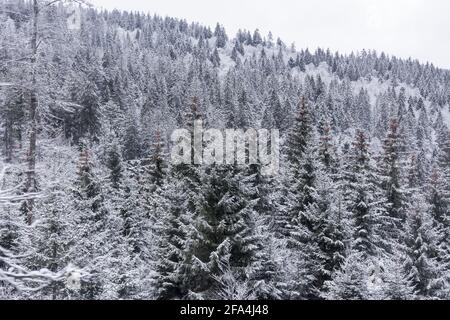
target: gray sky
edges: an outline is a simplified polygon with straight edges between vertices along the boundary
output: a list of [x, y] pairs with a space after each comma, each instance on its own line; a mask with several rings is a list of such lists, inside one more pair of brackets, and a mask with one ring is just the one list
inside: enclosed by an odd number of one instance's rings
[[450, 69], [450, 1], [444, 0], [242, 0], [90, 0], [94, 5], [108, 9], [113, 8], [154, 13], [161, 15], [187, 19], [189, 22], [196, 21], [212, 27], [218, 22], [224, 25], [230, 37], [234, 37], [239, 28], [252, 30], [259, 28], [264, 35], [270, 31], [288, 44], [295, 42], [298, 49], [305, 48], [315, 49], [319, 46], [343, 53], [365, 49], [374, 49], [406, 58], [411, 56], [424, 62], [429, 61], [440, 67]]

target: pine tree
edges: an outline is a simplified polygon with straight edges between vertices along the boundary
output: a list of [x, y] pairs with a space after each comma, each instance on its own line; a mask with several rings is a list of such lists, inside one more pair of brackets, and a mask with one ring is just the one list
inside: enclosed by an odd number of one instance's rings
[[[134, 179], [138, 186], [133, 200], [138, 203], [133, 205], [144, 211], [145, 218], [150, 224], [155, 225], [157, 224], [161, 213], [160, 206], [164, 197], [164, 192], [167, 181], [167, 167], [164, 142], [159, 131], [156, 131], [153, 138], [153, 143], [150, 152], [149, 158], [141, 160], [137, 168], [133, 168], [134, 174]], [[151, 229], [152, 233], [157, 232]]]
[[341, 300], [367, 300], [370, 296], [367, 285], [368, 277], [367, 272], [368, 266], [366, 261], [362, 254], [357, 252], [352, 252], [347, 258], [341, 270], [335, 273], [332, 280], [326, 283], [328, 293], [324, 296], [328, 299]]
[[369, 144], [366, 136], [363, 131], [358, 130], [356, 134], [353, 146], [347, 158], [348, 160], [344, 173], [344, 180], [345, 204], [348, 211], [351, 215], [352, 222], [353, 238], [352, 245], [353, 249], [364, 257], [373, 257], [377, 255], [381, 247], [387, 247], [390, 245], [386, 243], [386, 232], [392, 227], [385, 215], [386, 200], [379, 186], [379, 177], [371, 162], [371, 155], [369, 149]]
[[288, 238], [289, 246], [302, 262], [302, 272], [305, 274], [297, 274], [304, 279], [297, 279], [297, 284], [291, 289], [297, 292], [301, 297], [308, 298], [318, 298], [320, 294], [319, 290], [326, 278], [327, 271], [324, 269], [325, 259], [324, 253], [320, 248], [318, 236], [320, 232], [320, 226], [322, 222], [322, 213], [319, 204], [321, 200], [318, 191], [318, 179], [321, 174], [316, 163], [317, 159], [316, 152], [313, 141], [309, 141], [302, 156], [299, 166], [300, 170], [294, 173], [298, 173], [298, 179], [290, 178], [292, 184], [289, 193], [289, 197], [290, 215], [292, 218], [290, 234]]
[[111, 185], [115, 190], [119, 190], [121, 186], [120, 185], [122, 179], [123, 173], [122, 161], [121, 154], [119, 147], [118, 142], [113, 140], [110, 145], [107, 151], [107, 161], [106, 165], [109, 170], [109, 181]]
[[303, 99], [300, 108], [300, 116], [297, 118], [288, 140], [288, 153], [289, 165], [287, 181], [289, 185], [286, 207], [289, 218], [285, 223], [286, 233], [289, 246], [300, 262], [297, 266], [299, 270], [299, 274], [291, 283], [288, 289], [291, 297], [319, 298], [325, 281], [329, 279], [332, 272], [340, 267], [344, 254], [344, 240], [342, 220], [340, 219], [339, 198], [337, 190], [333, 190], [332, 176], [331, 172], [327, 172], [319, 159], [325, 162], [331, 159], [327, 157], [328, 141], [323, 140], [321, 146], [322, 154], [319, 156], [308, 110]]
[[[118, 212], [117, 214], [121, 239], [122, 252], [124, 263], [122, 263], [123, 273], [120, 283], [119, 293], [120, 297], [126, 299], [133, 299], [152, 298], [152, 293], [145, 288], [151, 283], [150, 275], [153, 269], [152, 263], [155, 257], [155, 246], [153, 241], [155, 234], [152, 226], [155, 222], [154, 216], [155, 212], [148, 213], [147, 209], [143, 203], [140, 187], [139, 170], [129, 164], [123, 175], [121, 183], [121, 188], [118, 199], [121, 203], [117, 206]], [[157, 207], [156, 200], [153, 201], [154, 207]]]
[[[35, 285], [28, 286], [27, 279], [23, 279], [26, 264], [26, 260], [23, 255], [24, 253], [29, 254], [27, 249], [31, 247], [26, 233], [24, 232], [26, 227], [21, 216], [16, 214], [9, 216], [11, 208], [3, 208], [2, 213], [0, 215], [0, 277], [3, 281], [0, 281], [0, 291], [3, 299], [24, 299], [28, 296], [19, 290], [30, 287], [32, 288], [37, 286]], [[14, 274], [18, 275], [17, 280]]]
[[373, 298], [371, 299], [386, 300], [411, 300], [415, 299], [414, 288], [413, 284], [408, 277], [408, 271], [404, 267], [402, 259], [404, 258], [404, 253], [398, 257], [394, 256], [385, 257], [382, 261], [383, 271], [381, 277], [381, 286], [376, 287], [371, 294]]
[[88, 82], [82, 90], [77, 92], [75, 97], [79, 102], [82, 107], [79, 113], [79, 117], [77, 120], [77, 124], [78, 130], [75, 134], [74, 138], [74, 142], [77, 143], [80, 138], [89, 138], [95, 141], [97, 140], [100, 129], [100, 100], [97, 93], [98, 89], [94, 83]]
[[[156, 232], [158, 238], [156, 272], [154, 279], [156, 290], [156, 298], [164, 300], [187, 298], [191, 290], [192, 280], [195, 276], [192, 271], [191, 261], [192, 257], [189, 251], [191, 242], [193, 237], [191, 228], [194, 224], [194, 219], [198, 205], [197, 201], [200, 190], [201, 173], [199, 167], [193, 164], [178, 164], [170, 167], [163, 197], [159, 198], [156, 211], [161, 213], [156, 215], [161, 216], [161, 223], [158, 223]], [[185, 123], [192, 138], [194, 121], [201, 119], [198, 98], [194, 97], [190, 112], [185, 115]], [[191, 153], [195, 154], [194, 145]]]
[[288, 138], [286, 150], [287, 158], [288, 161], [293, 168], [295, 177], [297, 177], [299, 168], [299, 165], [305, 151], [308, 143], [311, 138], [312, 132], [313, 130], [311, 121], [311, 116], [310, 111], [306, 103], [305, 98], [302, 98], [299, 108], [297, 116]]
[[414, 206], [410, 208], [408, 213], [407, 230], [407, 239], [406, 239], [408, 259], [405, 267], [409, 272], [409, 276], [416, 293], [420, 298], [437, 297], [445, 290], [445, 281], [442, 276], [442, 272], [436, 260], [433, 256], [437, 249], [437, 235], [432, 223], [428, 215], [429, 209], [424, 199], [420, 197], [416, 197]]
[[93, 164], [88, 150], [86, 146], [82, 144], [78, 168], [77, 179], [74, 184], [72, 194], [71, 209], [78, 214], [74, 217], [75, 231], [74, 245], [69, 256], [76, 266], [88, 269], [92, 277], [87, 281], [82, 283], [82, 288], [80, 292], [80, 298], [87, 299], [93, 299], [102, 295], [103, 291], [102, 271], [106, 269], [101, 266], [101, 263], [106, 263], [108, 255], [113, 253], [107, 249], [114, 244], [110, 241], [107, 241], [108, 237], [108, 213], [104, 205], [104, 197], [98, 179], [93, 171]]
[[224, 48], [228, 40], [225, 30], [221, 25], [217, 24], [216, 27], [214, 34], [214, 35], [216, 38], [216, 47], [220, 48]]
[[389, 130], [383, 144], [383, 153], [380, 160], [380, 173], [382, 177], [382, 187], [385, 193], [388, 203], [388, 207], [387, 209], [391, 218], [396, 220], [397, 229], [401, 230], [402, 223], [405, 221], [405, 215], [406, 197], [403, 185], [404, 176], [402, 168], [404, 164], [403, 154], [404, 150], [404, 144], [399, 132], [398, 120], [394, 119], [390, 123]]
[[[259, 32], [239, 31], [235, 40], [230, 42], [221, 24], [214, 29], [183, 20], [125, 12], [99, 12], [77, 5], [74, 15], [68, 3], [85, 1], [20, 0], [0, 2], [0, 130], [4, 167], [0, 175], [0, 297], [10, 299], [309, 299], [449, 299], [449, 242], [450, 164], [448, 126], [448, 72], [435, 66], [373, 52], [344, 55], [321, 49], [296, 51], [270, 34], [265, 40]], [[193, 130], [193, 121], [203, 119], [217, 128], [267, 127], [280, 129], [287, 157], [280, 162], [281, 175], [273, 177], [261, 176], [261, 167], [167, 165], [163, 140], [177, 126]], [[81, 271], [82, 292], [65, 285], [75, 280]], [[295, 116], [291, 104], [296, 96], [305, 96]], [[77, 144], [83, 141], [77, 175], [75, 170]], [[364, 129], [364, 137], [358, 131], [353, 145], [348, 139], [357, 127]], [[372, 109], [370, 96], [377, 91], [377, 103]], [[397, 118], [397, 126], [389, 123], [390, 118]]]
[[[74, 218], [70, 213], [67, 195], [65, 192], [60, 195], [54, 195], [49, 199], [37, 203], [36, 208], [36, 217], [38, 221], [33, 236], [33, 240], [34, 254], [29, 258], [29, 263], [33, 269], [46, 269], [56, 273], [65, 268], [70, 263], [69, 256], [69, 252], [73, 244], [72, 237]], [[47, 287], [38, 293], [38, 298], [47, 297], [54, 300], [67, 299], [71, 294], [66, 287], [66, 283], [60, 280], [54, 281]]]
[[165, 145], [163, 140], [161, 136], [161, 131], [157, 130], [154, 135], [153, 142], [150, 152], [150, 158], [145, 161], [144, 166], [145, 174], [144, 174], [147, 178], [145, 182], [146, 184], [153, 185], [157, 187], [161, 187], [163, 185], [166, 174], [165, 151]]
[[262, 44], [262, 38], [258, 29], [256, 29], [253, 34], [252, 40], [252, 44], [253, 46], [257, 46], [261, 44]]
[[357, 109], [356, 110], [356, 115], [355, 115], [359, 125], [364, 129], [368, 131], [372, 130], [371, 129], [372, 119], [372, 108], [370, 102], [370, 98], [368, 94], [367, 90], [361, 89], [357, 98], [356, 105]]
[[128, 161], [132, 160], [136, 160], [140, 158], [142, 154], [142, 145], [139, 134], [136, 121], [129, 121], [127, 124], [124, 135], [122, 145], [123, 143], [123, 158]]
[[336, 173], [336, 164], [337, 166], [335, 150], [333, 143], [331, 128], [329, 121], [328, 121], [323, 124], [324, 125], [320, 128], [321, 134], [319, 141], [318, 154], [319, 152], [319, 158], [326, 172], [330, 174]]
[[11, 162], [18, 148], [22, 143], [24, 132], [24, 119], [25, 121], [24, 104], [25, 94], [18, 90], [13, 92], [11, 97], [7, 97], [7, 101], [0, 111], [3, 121], [3, 154], [7, 162]]
[[436, 257], [438, 262], [442, 265], [444, 265], [444, 271], [446, 275], [445, 281], [448, 288], [450, 279], [448, 275], [448, 267], [450, 260], [450, 246], [449, 242], [450, 232], [450, 219], [448, 214], [450, 206], [450, 189], [449, 184], [450, 172], [449, 168], [450, 160], [450, 134], [448, 140], [442, 147], [438, 159], [437, 165], [433, 168], [429, 183], [428, 201], [430, 205], [430, 211], [433, 224], [437, 234], [437, 252]]
[[319, 282], [321, 291], [326, 291], [324, 283], [331, 279], [332, 275], [342, 267], [345, 261], [346, 253], [346, 243], [348, 236], [348, 214], [343, 203], [343, 199], [339, 185], [334, 182], [324, 171], [318, 178], [318, 183], [317, 190], [319, 198], [320, 224], [317, 233], [317, 239], [320, 249], [323, 253], [323, 275]]
[[420, 148], [421, 147], [430, 139], [430, 134], [429, 130], [430, 126], [430, 121], [425, 106], [422, 106], [420, 110], [418, 121], [417, 130], [417, 140]]

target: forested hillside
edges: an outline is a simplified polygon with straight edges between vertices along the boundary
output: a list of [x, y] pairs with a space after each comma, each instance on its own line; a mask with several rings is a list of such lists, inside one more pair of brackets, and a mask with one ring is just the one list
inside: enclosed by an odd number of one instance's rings
[[[84, 6], [71, 7], [50, 1], [1, 0], [0, 5], [0, 299], [450, 299], [450, 73], [431, 64], [370, 51], [344, 55], [324, 49], [298, 49], [272, 36], [243, 30], [230, 36], [220, 24], [213, 28], [183, 20], [133, 12], [102, 11]], [[173, 165], [170, 160], [170, 135], [176, 128], [192, 129], [193, 121], [201, 118], [209, 128], [254, 128], [279, 129], [282, 140], [280, 175], [263, 176], [259, 165]], [[68, 285], [66, 277], [60, 275], [69, 267], [81, 269], [81, 288]]]

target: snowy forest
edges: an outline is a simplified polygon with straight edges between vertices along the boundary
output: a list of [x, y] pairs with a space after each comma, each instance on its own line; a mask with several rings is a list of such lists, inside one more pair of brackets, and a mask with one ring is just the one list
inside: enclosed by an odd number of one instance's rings
[[[298, 48], [272, 35], [243, 29], [231, 36], [221, 24], [209, 27], [179, 19], [135, 12], [105, 11], [85, 5], [83, 1], [0, 0], [0, 300], [419, 300], [450, 300], [450, 71], [425, 63], [368, 50], [345, 55], [330, 50]], [[209, 128], [260, 128], [281, 130], [281, 171], [275, 176], [262, 175], [259, 165], [173, 165], [170, 158], [171, 134], [176, 128], [192, 129], [193, 121], [201, 119]]]

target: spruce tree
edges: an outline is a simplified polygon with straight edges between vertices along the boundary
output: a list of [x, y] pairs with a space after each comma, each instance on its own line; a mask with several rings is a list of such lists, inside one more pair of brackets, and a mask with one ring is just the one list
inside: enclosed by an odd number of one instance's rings
[[368, 266], [366, 260], [361, 253], [353, 251], [347, 258], [341, 270], [337, 271], [333, 276], [331, 281], [326, 282], [327, 292], [324, 296], [328, 299], [337, 300], [367, 300], [370, 296], [367, 285], [368, 277], [367, 272]]
[[[68, 266], [71, 262], [69, 259], [69, 252], [73, 245], [72, 234], [74, 227], [74, 218], [71, 214], [66, 191], [59, 194], [52, 195], [50, 199], [38, 202], [36, 206], [36, 217], [38, 220], [33, 237], [33, 242], [34, 251], [29, 262], [33, 268], [50, 270], [55, 273], [59, 272]], [[71, 293], [66, 287], [66, 282], [59, 280], [51, 282], [49, 286], [43, 289], [39, 294], [40, 298], [44, 296], [50, 299], [56, 300], [67, 299]]]
[[113, 243], [107, 239], [117, 239], [118, 235], [114, 235], [114, 238], [109, 238], [108, 231], [108, 211], [105, 205], [105, 199], [98, 179], [95, 173], [91, 156], [89, 151], [85, 144], [82, 144], [79, 159], [77, 177], [72, 188], [71, 210], [78, 213], [74, 219], [75, 228], [74, 232], [75, 236], [73, 247], [69, 256], [71, 260], [78, 267], [87, 269], [91, 275], [89, 279], [82, 283], [82, 288], [79, 294], [79, 298], [88, 299], [92, 299], [100, 297], [104, 293], [102, 273], [106, 269], [102, 264], [108, 262], [107, 258], [112, 252], [108, 250]]
[[250, 286], [258, 284], [258, 296], [274, 297], [277, 291], [271, 281], [270, 273], [273, 269], [270, 265], [270, 257], [263, 253], [264, 238], [257, 232], [258, 214], [254, 209], [257, 202], [254, 175], [248, 174], [246, 169], [231, 165], [217, 167], [213, 166], [206, 170], [204, 177], [203, 185], [208, 187], [202, 190], [200, 209], [195, 228], [198, 232], [197, 236], [192, 248], [192, 266], [194, 273], [198, 276], [195, 280], [194, 293], [198, 294], [206, 292], [217, 287], [217, 279], [221, 279], [224, 275], [223, 265], [228, 266], [233, 275], [243, 283], [248, 282]]
[[406, 217], [405, 212], [405, 206], [407, 205], [406, 196], [406, 192], [404, 188], [404, 174], [403, 170], [404, 164], [404, 142], [399, 130], [398, 119], [392, 119], [390, 123], [388, 132], [383, 143], [383, 150], [379, 164], [380, 170], [380, 174], [382, 178], [382, 187], [385, 193], [387, 199], [388, 205], [387, 209], [390, 217], [396, 221], [397, 232], [401, 230]]
[[136, 121], [128, 121], [126, 126], [122, 144], [123, 144], [123, 148], [122, 148], [124, 160], [130, 161], [131, 160], [136, 160], [140, 158], [143, 152], [142, 149], [142, 145], [138, 130]]
[[407, 259], [405, 267], [409, 274], [409, 278], [414, 287], [415, 293], [421, 298], [437, 297], [445, 293], [445, 279], [443, 275], [444, 270], [440, 267], [435, 256], [437, 249], [438, 236], [429, 215], [429, 209], [423, 197], [416, 197], [414, 206], [411, 206], [408, 213], [406, 242], [408, 259]]
[[377, 255], [381, 247], [390, 247], [385, 233], [392, 227], [387, 219], [385, 209], [387, 200], [384, 196], [379, 184], [379, 178], [373, 166], [367, 138], [363, 131], [358, 130], [351, 150], [346, 158], [348, 160], [344, 170], [344, 179], [345, 205], [351, 216], [353, 237], [352, 245], [353, 249], [364, 257], [373, 257]]

